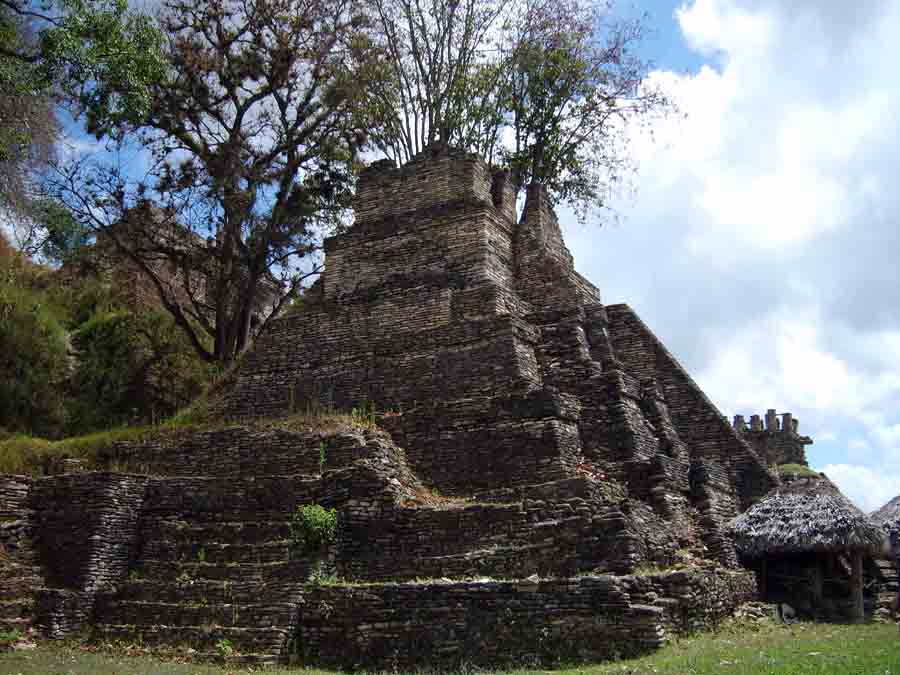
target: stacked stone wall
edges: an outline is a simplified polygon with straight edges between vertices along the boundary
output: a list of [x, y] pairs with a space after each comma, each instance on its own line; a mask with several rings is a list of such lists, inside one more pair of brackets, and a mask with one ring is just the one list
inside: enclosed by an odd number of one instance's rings
[[636, 655], [659, 647], [665, 638], [715, 627], [740, 604], [754, 597], [756, 590], [753, 573], [733, 571], [687, 570], [640, 577], [589, 576], [567, 579], [390, 584], [316, 588], [304, 592], [295, 650], [304, 663], [335, 667], [383, 669], [411, 667], [424, 662], [444, 667], [460, 666], [540, 665]]
[[534, 581], [493, 581], [443, 584], [388, 584], [375, 586], [319, 588], [304, 593], [296, 650], [304, 661], [322, 666], [378, 669], [405, 668], [424, 663], [447, 667], [465, 664], [476, 666], [526, 664], [550, 664], [562, 661], [587, 660], [639, 654], [659, 647], [664, 640], [660, 608], [632, 604], [622, 581], [612, 577], [587, 577], [578, 579]]
[[34, 620], [52, 637], [64, 637], [80, 629], [91, 620], [95, 595], [99, 590], [112, 586], [125, 577], [137, 553], [139, 520], [147, 482], [146, 477], [101, 473], [88, 473], [53, 476], [35, 481], [29, 497], [33, 514], [34, 529], [41, 534], [37, 537], [36, 554], [42, 564], [48, 588], [39, 590]]
[[782, 413], [780, 422], [775, 409], [769, 409], [765, 416], [765, 427], [761, 415], [751, 415], [749, 427], [743, 415], [736, 415], [732, 425], [737, 434], [753, 446], [759, 456], [765, 459], [769, 465], [798, 464], [807, 466], [805, 446], [812, 444], [812, 438], [798, 434], [799, 422], [791, 413]]

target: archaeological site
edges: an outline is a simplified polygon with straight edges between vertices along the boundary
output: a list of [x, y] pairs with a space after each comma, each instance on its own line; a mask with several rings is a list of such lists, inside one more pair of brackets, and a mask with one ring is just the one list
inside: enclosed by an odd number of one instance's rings
[[729, 529], [731, 521], [780, 485], [777, 464], [806, 464], [804, 446], [810, 443], [787, 414], [774, 435], [776, 420], [728, 421], [629, 306], [604, 304], [598, 289], [575, 271], [556, 217], [540, 185], [529, 186], [520, 218], [510, 177], [460, 151], [435, 144], [403, 167], [377, 161], [360, 175], [352, 228], [326, 241], [326, 269], [296, 311], [280, 318], [205, 402], [207, 421], [107, 447], [90, 463], [66, 461], [38, 476], [0, 476], [0, 541], [4, 555], [0, 594], [3, 626], [32, 627], [44, 635], [155, 645], [172, 652], [244, 663], [294, 663], [352, 670], [555, 663], [619, 657], [653, 650], [674, 635], [712, 627], [758, 594], [757, 573], [742, 566]]

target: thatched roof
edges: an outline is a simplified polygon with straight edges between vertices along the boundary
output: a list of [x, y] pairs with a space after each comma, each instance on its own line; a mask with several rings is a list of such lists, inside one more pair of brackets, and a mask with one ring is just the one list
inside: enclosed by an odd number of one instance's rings
[[873, 512], [870, 517], [873, 522], [880, 526], [887, 532], [891, 539], [893, 550], [900, 555], [900, 494], [878, 510]]
[[853, 504], [824, 476], [804, 478], [798, 478], [777, 488], [731, 523], [731, 530], [738, 552], [751, 557], [810, 552], [836, 552], [856, 550], [877, 553], [883, 550], [885, 539], [884, 532]]

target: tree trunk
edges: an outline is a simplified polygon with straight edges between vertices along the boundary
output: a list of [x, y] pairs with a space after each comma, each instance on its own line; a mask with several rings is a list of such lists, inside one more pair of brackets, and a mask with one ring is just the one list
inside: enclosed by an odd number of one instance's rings
[[863, 622], [864, 618], [863, 579], [863, 554], [859, 551], [854, 551], [852, 555], [851, 591], [853, 602], [852, 620], [857, 623]]

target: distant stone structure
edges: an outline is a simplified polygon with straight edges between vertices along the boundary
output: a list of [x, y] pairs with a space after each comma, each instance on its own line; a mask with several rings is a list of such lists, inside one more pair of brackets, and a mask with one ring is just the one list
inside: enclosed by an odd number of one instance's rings
[[[634, 654], [659, 646], [666, 636], [715, 624], [756, 593], [754, 575], [739, 568], [725, 525], [778, 483], [755, 446], [729, 424], [657, 338], [626, 305], [603, 305], [598, 290], [576, 271], [543, 188], [530, 186], [519, 221], [510, 178], [463, 152], [435, 145], [400, 169], [378, 161], [359, 180], [354, 227], [326, 242], [326, 270], [299, 313], [279, 319], [243, 361], [230, 386], [210, 406], [232, 425], [119, 444], [97, 458], [103, 472], [0, 479], [0, 542], [10, 551], [8, 579], [0, 588], [19, 620], [60, 636], [90, 627], [96, 635], [191, 648], [209, 656], [226, 639], [243, 661], [291, 660], [350, 669], [551, 662]], [[298, 505], [315, 503], [338, 509], [338, 540], [317, 557], [291, 548], [289, 522]], [[355, 428], [301, 433], [280, 417], [307, 410], [369, 408], [384, 412], [379, 432]], [[315, 569], [336, 576], [328, 585], [315, 584]]]
[[799, 421], [790, 413], [783, 413], [780, 421], [775, 409], [769, 409], [766, 414], [764, 420], [758, 415], [752, 415], [748, 426], [743, 415], [734, 415], [733, 426], [736, 432], [753, 446], [760, 457], [764, 458], [770, 466], [793, 464], [808, 466], [806, 457], [805, 446], [812, 444], [813, 440], [808, 436], [798, 434]]

